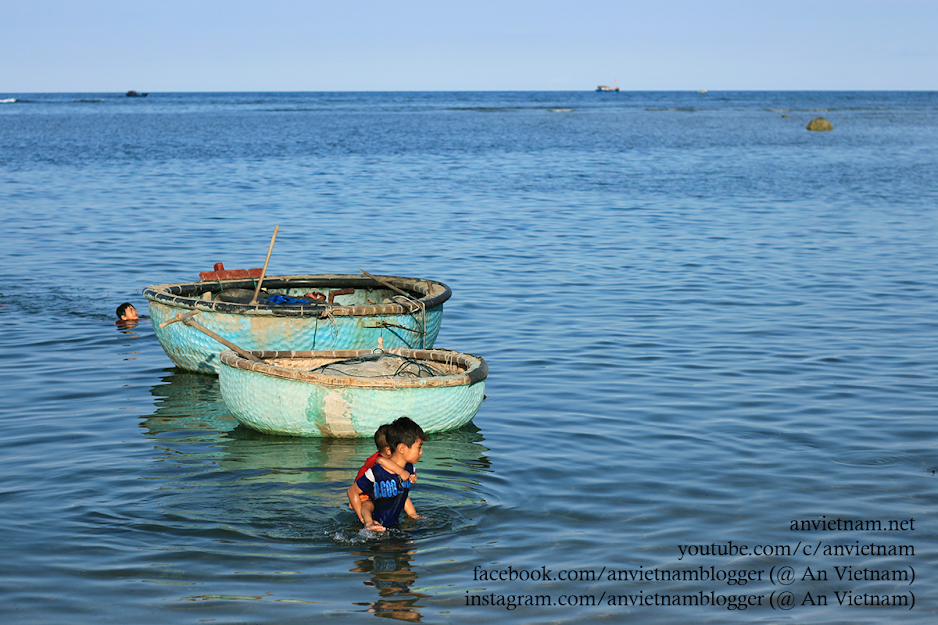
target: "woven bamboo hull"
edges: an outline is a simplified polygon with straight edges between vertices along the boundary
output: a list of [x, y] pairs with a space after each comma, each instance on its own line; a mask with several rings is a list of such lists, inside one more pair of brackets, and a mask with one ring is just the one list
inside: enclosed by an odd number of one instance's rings
[[449, 361], [460, 365], [461, 372], [442, 377], [400, 382], [396, 380], [328, 377], [282, 366], [284, 360], [299, 359], [347, 358], [364, 354], [371, 350], [296, 352], [251, 352], [267, 361], [281, 364], [255, 364], [230, 351], [222, 352], [219, 379], [222, 396], [229, 410], [241, 424], [264, 433], [289, 436], [346, 438], [371, 437], [379, 426], [402, 416], [409, 416], [428, 433], [461, 427], [470, 421], [478, 411], [484, 396], [484, 379], [488, 373], [485, 360], [474, 356], [441, 350], [418, 350], [396, 349], [388, 351], [437, 362]]
[[339, 296], [334, 305], [282, 306], [230, 304], [201, 299], [204, 293], [215, 293], [226, 288], [251, 288], [252, 280], [233, 280], [152, 286], [142, 291], [149, 302], [149, 312], [156, 335], [167, 355], [176, 366], [186, 370], [218, 374], [218, 354], [227, 348], [196, 329], [177, 322], [160, 328], [160, 324], [182, 314], [199, 311], [195, 318], [203, 326], [246, 350], [298, 350], [375, 348], [380, 337], [385, 347], [431, 348], [438, 336], [442, 320], [443, 304], [451, 294], [450, 289], [440, 282], [389, 276], [381, 276], [396, 286], [415, 293], [420, 307], [391, 303], [375, 304], [395, 295], [393, 291], [381, 287], [369, 278], [351, 275], [301, 275], [297, 276], [270, 276], [264, 280], [263, 286], [273, 292], [299, 297], [307, 290], [324, 291], [345, 287], [356, 289], [354, 294]]

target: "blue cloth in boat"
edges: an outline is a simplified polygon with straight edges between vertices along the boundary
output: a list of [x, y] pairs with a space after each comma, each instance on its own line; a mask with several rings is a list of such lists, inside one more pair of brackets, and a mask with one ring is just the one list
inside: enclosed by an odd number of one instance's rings
[[[373, 515], [373, 519], [385, 527], [392, 527], [397, 525], [400, 514], [408, 498], [411, 481], [403, 481], [395, 474], [389, 472], [376, 463], [360, 478], [356, 482], [361, 491], [369, 496], [375, 507]], [[415, 469], [411, 463], [406, 463], [404, 470], [413, 474]]]
[[277, 295], [272, 296], [267, 296], [265, 299], [268, 304], [276, 304], [274, 305], [285, 304], [308, 303], [310, 302], [307, 300], [295, 298], [289, 296]]

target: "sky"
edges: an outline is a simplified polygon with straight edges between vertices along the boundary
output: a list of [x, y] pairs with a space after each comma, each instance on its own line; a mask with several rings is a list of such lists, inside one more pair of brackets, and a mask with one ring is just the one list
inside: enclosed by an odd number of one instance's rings
[[646, 0], [383, 0], [153, 0], [145, 3], [122, 0], [0, 0], [0, 93], [70, 92], [361, 91], [585, 90], [604, 84], [635, 90], [936, 90], [938, 79], [938, 0]]

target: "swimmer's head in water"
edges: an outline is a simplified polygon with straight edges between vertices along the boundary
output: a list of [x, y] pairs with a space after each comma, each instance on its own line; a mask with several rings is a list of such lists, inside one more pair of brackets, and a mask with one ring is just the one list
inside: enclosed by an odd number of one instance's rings
[[117, 309], [116, 313], [118, 318], [123, 321], [130, 320], [138, 320], [138, 314], [134, 306], [128, 302], [120, 305]]

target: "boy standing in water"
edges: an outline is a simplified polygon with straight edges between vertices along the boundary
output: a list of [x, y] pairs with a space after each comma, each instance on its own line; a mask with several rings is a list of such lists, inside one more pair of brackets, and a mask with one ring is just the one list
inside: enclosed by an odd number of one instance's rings
[[[417, 513], [409, 497], [411, 480], [404, 480], [395, 472], [389, 471], [377, 463], [360, 476], [348, 491], [350, 501], [360, 493], [369, 495], [369, 501], [361, 503], [360, 517], [366, 529], [374, 531], [383, 531], [387, 528], [397, 525], [400, 512], [404, 511], [412, 518], [421, 518]], [[414, 464], [419, 461], [422, 454], [422, 446], [426, 436], [418, 424], [406, 417], [401, 417], [387, 427], [386, 436], [391, 452], [389, 461], [408, 474], [414, 477]]]
[[[391, 424], [384, 424], [379, 427], [374, 436], [377, 451], [367, 459], [356, 475], [356, 481], [364, 475], [367, 470], [373, 467], [376, 463], [382, 468], [399, 476], [402, 481], [416, 482], [416, 475], [408, 472], [391, 461], [392, 452], [387, 439], [387, 431]], [[361, 510], [362, 504], [369, 501], [370, 497], [359, 489], [354, 485], [348, 489], [349, 505], [356, 513], [360, 521], [364, 522]]]

